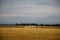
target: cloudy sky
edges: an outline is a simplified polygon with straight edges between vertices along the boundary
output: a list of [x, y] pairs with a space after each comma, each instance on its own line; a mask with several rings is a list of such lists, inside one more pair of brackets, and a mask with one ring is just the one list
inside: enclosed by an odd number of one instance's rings
[[9, 24], [22, 23], [32, 23], [45, 24], [60, 24], [60, 0], [0, 0], [0, 24]]

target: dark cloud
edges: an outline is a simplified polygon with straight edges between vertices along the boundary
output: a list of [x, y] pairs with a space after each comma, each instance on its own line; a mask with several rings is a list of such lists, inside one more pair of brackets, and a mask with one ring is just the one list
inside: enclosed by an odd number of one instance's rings
[[47, 5], [58, 6], [60, 4], [60, 0], [0, 0], [1, 3], [0, 4], [2, 3], [3, 4], [9, 4], [7, 5], [12, 4], [28, 4], [35, 5], [33, 4], [38, 5]]
[[36, 5], [47, 5], [54, 6], [58, 6], [60, 2], [60, 0], [33, 0]]
[[55, 1], [58, 5], [59, 7], [60, 5], [60, 0], [55, 0]]
[[54, 0], [58, 3], [60, 3], [60, 0]]

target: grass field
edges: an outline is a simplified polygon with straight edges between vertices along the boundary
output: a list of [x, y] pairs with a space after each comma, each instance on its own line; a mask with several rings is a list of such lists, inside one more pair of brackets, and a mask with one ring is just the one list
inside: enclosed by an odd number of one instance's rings
[[40, 28], [16, 28], [12, 27], [12, 28], [7, 27], [9, 28], [5, 27], [7, 28], [3, 27], [1, 28], [0, 29], [0, 40], [60, 40], [60, 29], [56, 28], [42, 28], [44, 27]]

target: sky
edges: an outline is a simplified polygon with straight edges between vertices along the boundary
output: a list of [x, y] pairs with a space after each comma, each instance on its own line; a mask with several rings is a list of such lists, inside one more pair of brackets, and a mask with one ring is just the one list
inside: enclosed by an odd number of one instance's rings
[[44, 24], [60, 24], [60, 0], [0, 0], [0, 24], [10, 24], [23, 23], [31, 23]]

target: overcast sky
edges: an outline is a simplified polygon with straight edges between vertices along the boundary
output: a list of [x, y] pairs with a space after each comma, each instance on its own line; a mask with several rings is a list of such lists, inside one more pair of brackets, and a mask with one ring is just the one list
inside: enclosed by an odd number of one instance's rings
[[32, 23], [45, 24], [60, 24], [60, 0], [0, 0], [0, 24], [9, 24], [22, 23]]

